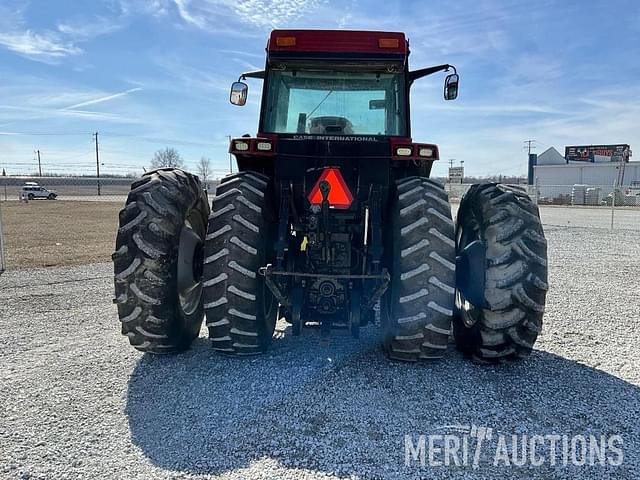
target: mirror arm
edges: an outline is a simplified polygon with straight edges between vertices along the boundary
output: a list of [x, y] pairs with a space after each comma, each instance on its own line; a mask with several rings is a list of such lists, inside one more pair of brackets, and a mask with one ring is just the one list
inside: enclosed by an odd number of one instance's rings
[[259, 71], [254, 71], [248, 72], [241, 74], [238, 81], [246, 80], [246, 78], [251, 78], [264, 79], [265, 77], [265, 73], [264, 69]]
[[449, 64], [445, 64], [421, 69], [409, 72], [408, 77], [410, 83], [412, 83], [416, 80], [435, 73], [442, 71], [448, 71], [450, 68], [453, 69], [454, 74], [457, 72], [454, 66]]

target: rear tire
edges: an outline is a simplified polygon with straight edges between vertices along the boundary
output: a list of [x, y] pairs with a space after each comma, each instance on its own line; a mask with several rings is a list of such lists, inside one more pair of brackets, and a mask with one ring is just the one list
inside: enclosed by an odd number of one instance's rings
[[112, 256], [114, 264], [116, 302], [124, 336], [128, 336], [132, 346], [141, 351], [156, 353], [169, 353], [186, 349], [198, 335], [203, 317], [201, 277], [204, 239], [209, 208], [198, 177], [180, 170], [167, 168], [147, 173], [132, 185], [125, 207], [120, 213], [115, 252]]
[[250, 355], [264, 352], [270, 345], [275, 327], [278, 303], [266, 285], [258, 270], [272, 260], [270, 253], [273, 247], [273, 233], [272, 190], [269, 177], [255, 172], [241, 172], [222, 179], [212, 203], [212, 211], [208, 228], [204, 260], [205, 283], [204, 300], [210, 339], [214, 350], [230, 354]]
[[456, 297], [456, 316], [454, 320], [454, 333], [458, 349], [478, 362], [484, 363], [525, 357], [529, 354], [542, 328], [542, 320], [547, 289], [547, 246], [537, 207], [525, 192], [501, 184], [482, 184], [472, 186], [462, 200], [458, 214], [456, 234], [458, 252], [475, 240], [482, 240], [486, 247], [485, 298], [487, 303], [484, 307], [472, 305], [458, 290]]
[[391, 265], [391, 285], [384, 297], [381, 311], [385, 332], [384, 348], [390, 358], [403, 361], [432, 360], [441, 358], [446, 351], [451, 330], [451, 320], [454, 300], [455, 270], [455, 254], [454, 229], [447, 194], [439, 183], [424, 177], [409, 177], [397, 181], [396, 200], [392, 208], [391, 228], [387, 242], [387, 265]]

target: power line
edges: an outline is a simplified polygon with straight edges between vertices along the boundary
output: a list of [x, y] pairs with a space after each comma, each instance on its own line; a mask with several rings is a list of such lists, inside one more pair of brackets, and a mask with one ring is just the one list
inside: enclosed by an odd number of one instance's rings
[[178, 140], [166, 138], [153, 137], [149, 136], [142, 135], [128, 134], [123, 134], [111, 132], [102, 132], [102, 136], [113, 137], [126, 137], [135, 138], [142, 141], [153, 143], [158, 143], [168, 145], [197, 146], [202, 146], [211, 147], [216, 145], [216, 142], [204, 142], [184, 140]]
[[92, 153], [93, 151], [94, 150], [90, 150], [79, 154], [68, 157], [64, 157], [56, 159], [56, 160], [60, 160], [60, 159], [64, 161], [68, 160], [72, 160], [77, 158], [84, 157]]
[[[106, 135], [110, 137], [125, 137], [136, 138], [143, 141], [155, 143], [172, 144], [187, 146], [213, 146], [217, 144], [217, 141], [205, 142], [186, 140], [180, 140], [156, 137], [134, 134], [129, 134], [113, 132], [102, 132], [102, 135]], [[64, 136], [95, 135], [90, 132], [8, 132], [0, 131], [0, 136]]]
[[71, 136], [88, 135], [92, 134], [89, 132], [10, 132], [0, 131], [0, 136], [61, 136]]

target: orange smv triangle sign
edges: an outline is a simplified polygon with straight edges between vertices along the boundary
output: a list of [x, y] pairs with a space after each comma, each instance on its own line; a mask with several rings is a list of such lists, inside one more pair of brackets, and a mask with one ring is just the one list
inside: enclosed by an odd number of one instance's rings
[[329, 194], [328, 199], [330, 206], [339, 209], [348, 209], [353, 201], [353, 197], [342, 176], [339, 169], [335, 168], [326, 168], [307, 197], [311, 204], [322, 204], [322, 194], [320, 190], [320, 184], [324, 179], [328, 182], [331, 188]]

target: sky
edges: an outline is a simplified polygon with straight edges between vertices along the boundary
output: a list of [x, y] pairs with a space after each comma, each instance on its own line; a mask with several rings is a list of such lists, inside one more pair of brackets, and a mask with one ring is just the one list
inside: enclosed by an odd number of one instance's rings
[[98, 132], [102, 173], [141, 173], [158, 148], [176, 147], [191, 170], [201, 156], [210, 157], [216, 174], [223, 175], [229, 168], [227, 135], [256, 134], [261, 85], [259, 80], [249, 80], [249, 102], [244, 108], [228, 104], [229, 85], [244, 71], [264, 68], [265, 43], [272, 28], [360, 29], [405, 32], [410, 41], [412, 69], [450, 62], [461, 76], [459, 99], [446, 103], [442, 98], [443, 73], [422, 79], [411, 90], [413, 140], [439, 144], [441, 159], [434, 166], [433, 175], [446, 175], [450, 160], [463, 161], [467, 175], [524, 174], [526, 170], [525, 140], [534, 139], [538, 154], [553, 145], [563, 154], [564, 145], [624, 143], [640, 149], [640, 2], [633, 0], [586, 1], [570, 0], [435, 0], [409, 1], [387, 0], [74, 0], [0, 0], [0, 164], [10, 175], [37, 171], [34, 150], [40, 150], [44, 172], [94, 173], [95, 155], [92, 132]]

